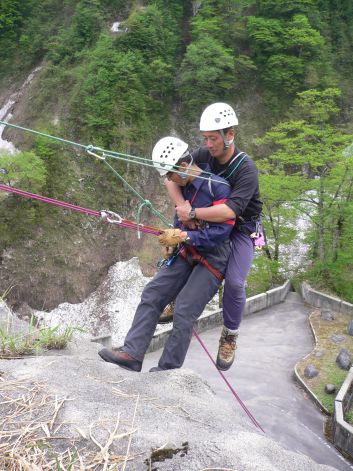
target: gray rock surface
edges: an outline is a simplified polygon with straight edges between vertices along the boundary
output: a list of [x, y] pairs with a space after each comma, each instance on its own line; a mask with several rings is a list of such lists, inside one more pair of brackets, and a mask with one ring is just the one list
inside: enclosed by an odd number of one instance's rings
[[340, 343], [345, 340], [346, 337], [343, 335], [335, 334], [331, 336], [331, 339], [333, 343]]
[[29, 323], [25, 321], [18, 318], [8, 307], [4, 301], [0, 301], [0, 328], [6, 332], [12, 335], [20, 334], [24, 333], [28, 333], [29, 329]]
[[312, 378], [316, 377], [319, 373], [319, 372], [315, 366], [311, 364], [310, 364], [308, 365], [307, 365], [304, 371], [304, 376], [307, 378]]
[[330, 321], [334, 320], [334, 316], [331, 310], [329, 309], [322, 309], [321, 312], [321, 319], [328, 321]]
[[351, 365], [351, 356], [347, 349], [342, 348], [339, 353], [336, 359], [336, 362], [338, 366], [342, 369], [347, 370], [349, 370]]
[[[63, 424], [57, 433], [62, 437], [59, 441], [62, 450], [74, 442], [80, 451], [88, 447], [97, 452], [99, 447], [90, 439], [90, 426], [96, 441], [105, 444], [107, 440], [106, 428], [112, 429], [120, 416], [118, 434], [129, 434], [113, 441], [111, 451], [125, 455], [129, 446], [129, 435], [132, 437], [129, 454], [132, 459], [126, 463], [126, 471], [147, 471], [152, 468], [148, 465], [152, 450], [164, 446], [172, 447], [175, 452], [170, 459], [152, 463], [152, 467], [161, 471], [199, 471], [209, 468], [225, 468], [244, 471], [328, 471], [334, 468], [316, 463], [307, 456], [287, 450], [258, 430], [248, 419], [241, 408], [234, 407], [218, 397], [199, 375], [190, 370], [183, 369], [157, 373], [132, 373], [98, 359], [97, 352], [99, 345], [83, 341], [58, 355], [54, 353], [20, 360], [0, 361], [0, 369], [4, 378], [31, 382], [42, 385], [48, 393], [56, 396], [58, 400], [67, 398], [56, 417], [56, 424]], [[176, 449], [187, 448], [187, 453]]]

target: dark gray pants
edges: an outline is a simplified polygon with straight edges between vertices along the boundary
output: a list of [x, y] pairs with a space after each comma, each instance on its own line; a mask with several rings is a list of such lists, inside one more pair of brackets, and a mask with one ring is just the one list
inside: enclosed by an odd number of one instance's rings
[[196, 264], [192, 267], [179, 255], [170, 267], [162, 267], [144, 289], [141, 297], [141, 301], [136, 311], [132, 325], [126, 337], [123, 349], [136, 359], [142, 361], [151, 341], [161, 313], [171, 301], [175, 300], [173, 323], [173, 329], [168, 339], [158, 364], [161, 369], [170, 369], [182, 367], [192, 336], [193, 323], [202, 313], [206, 305], [216, 293], [220, 285], [220, 281], [202, 264]]

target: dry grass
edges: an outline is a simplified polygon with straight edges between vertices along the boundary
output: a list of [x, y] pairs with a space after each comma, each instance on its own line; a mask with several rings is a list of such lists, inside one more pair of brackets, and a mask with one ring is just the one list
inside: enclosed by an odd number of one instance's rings
[[[347, 329], [352, 317], [341, 313], [334, 313], [334, 320], [328, 321], [321, 319], [321, 311], [316, 309], [309, 315], [309, 320], [316, 337], [317, 343], [313, 351], [297, 364], [297, 370], [302, 380], [314, 393], [318, 398], [324, 407], [332, 414], [335, 394], [328, 395], [325, 391], [325, 385], [329, 383], [336, 386], [337, 393], [347, 375], [347, 371], [340, 369], [336, 363], [337, 356], [342, 348], [346, 349], [353, 355], [353, 338], [348, 335]], [[309, 379], [304, 376], [305, 367], [310, 364], [314, 365], [319, 371], [319, 375], [314, 378]], [[343, 341], [338, 343], [333, 342], [331, 338], [334, 335], [340, 335], [345, 337]], [[320, 358], [315, 355], [318, 352], [325, 352]]]
[[[139, 400], [137, 395], [132, 423], [129, 427], [122, 427], [119, 415], [110, 429], [101, 421], [96, 421], [90, 425], [88, 435], [77, 427], [60, 420], [60, 413], [66, 402], [73, 399], [59, 397], [46, 392], [44, 385], [28, 380], [6, 380], [0, 375], [0, 469], [8, 471], [69, 471], [104, 470], [124, 471], [128, 461], [135, 458], [130, 453], [132, 437], [136, 430], [134, 423]], [[116, 446], [121, 444], [121, 439], [127, 439], [127, 444], [123, 443], [126, 451], [123, 455], [113, 453]], [[102, 444], [96, 437], [98, 431], [101, 437], [103, 432], [105, 439]]]

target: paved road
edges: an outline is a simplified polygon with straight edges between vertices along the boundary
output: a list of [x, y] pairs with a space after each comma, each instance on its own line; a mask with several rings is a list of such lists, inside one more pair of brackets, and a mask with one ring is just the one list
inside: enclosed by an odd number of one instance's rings
[[[244, 318], [238, 343], [237, 361], [225, 375], [243, 401], [268, 435], [289, 449], [309, 456], [318, 463], [330, 465], [342, 471], [353, 470], [353, 465], [349, 464], [325, 439], [323, 433], [324, 416], [293, 379], [293, 368], [296, 362], [312, 350], [313, 342], [307, 319], [307, 315], [310, 309], [297, 294], [290, 292], [285, 302], [263, 311]], [[203, 376], [217, 394], [234, 403], [234, 407], [240, 407], [220, 376], [202, 349], [197, 340], [193, 338], [184, 366], [193, 370]], [[217, 352], [220, 327], [201, 334], [201, 338], [213, 355]], [[143, 369], [145, 371], [156, 365], [161, 352], [157, 351], [147, 355]]]

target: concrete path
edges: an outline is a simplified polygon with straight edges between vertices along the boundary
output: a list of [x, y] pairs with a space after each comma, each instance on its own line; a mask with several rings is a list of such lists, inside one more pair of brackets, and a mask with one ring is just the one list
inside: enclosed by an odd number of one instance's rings
[[[293, 379], [293, 370], [295, 363], [313, 349], [313, 341], [306, 315], [312, 308], [304, 304], [300, 296], [290, 292], [285, 302], [244, 318], [238, 343], [237, 359], [231, 370], [225, 374], [237, 393], [268, 435], [280, 443], [286, 448], [309, 456], [318, 463], [329, 465], [343, 471], [353, 470], [353, 466], [347, 462], [323, 436], [323, 426], [324, 416]], [[200, 374], [211, 386], [215, 392], [233, 403], [234, 407], [241, 408], [195, 338], [193, 338], [184, 366]], [[201, 334], [202, 340], [215, 358], [217, 350], [220, 327]], [[143, 367], [143, 372], [157, 364], [161, 350], [147, 355]]]

